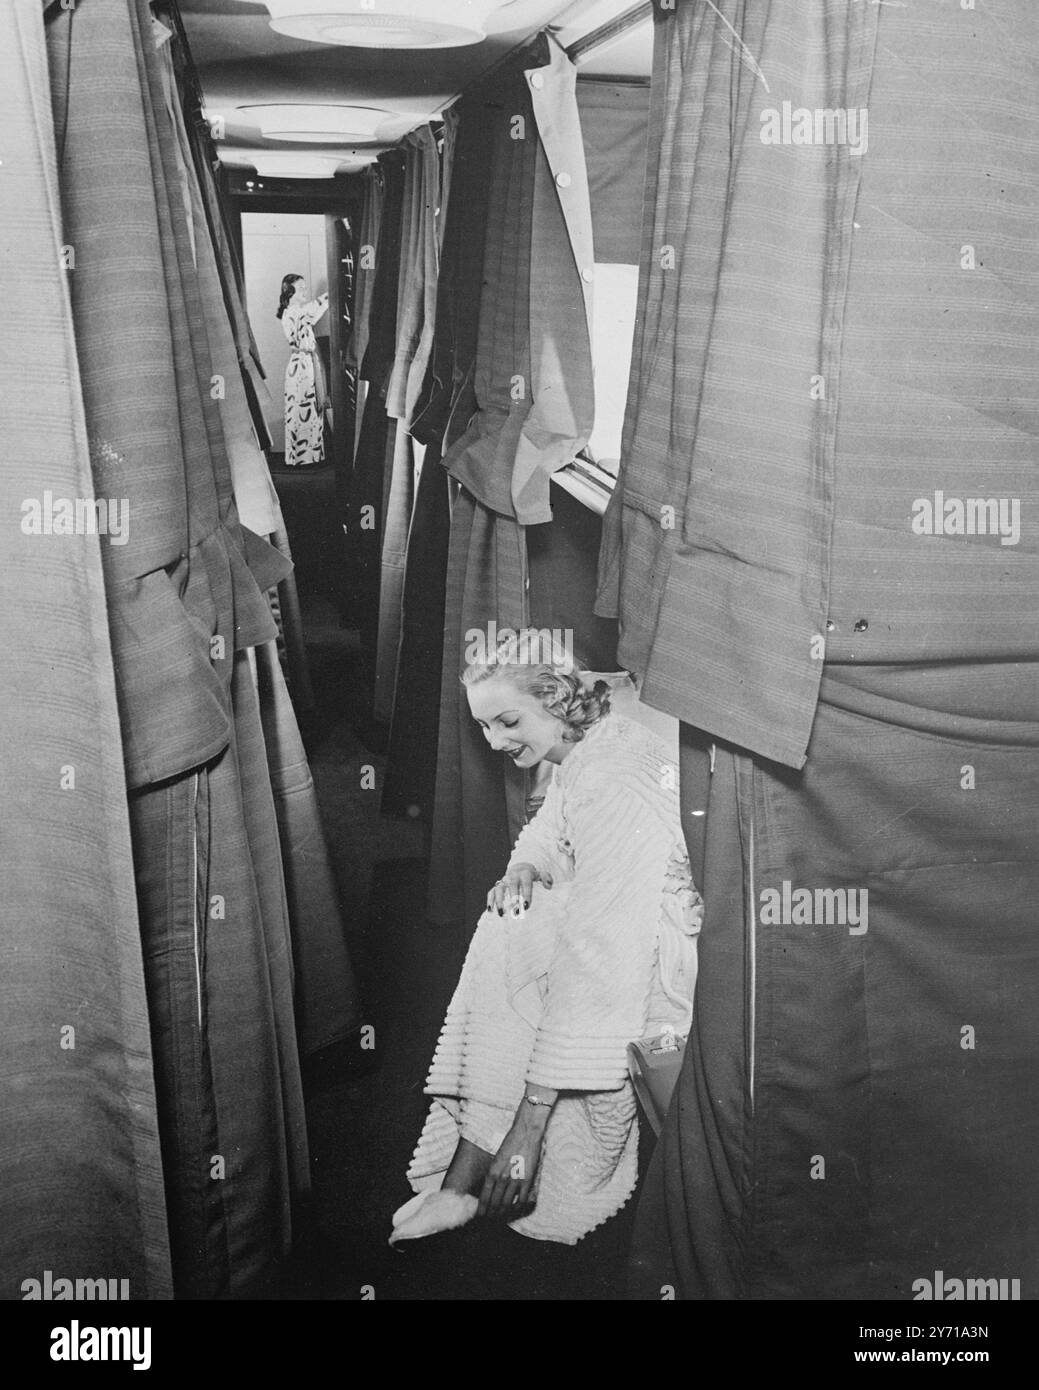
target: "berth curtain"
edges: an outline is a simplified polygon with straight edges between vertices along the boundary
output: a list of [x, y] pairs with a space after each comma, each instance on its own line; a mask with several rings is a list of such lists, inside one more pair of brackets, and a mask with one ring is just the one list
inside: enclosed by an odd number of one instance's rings
[[295, 1024], [300, 1053], [303, 1059], [342, 1041], [362, 1027], [361, 1002], [348, 949], [338, 887], [321, 818], [315, 784], [275, 642], [255, 647], [255, 671], [265, 748], [279, 832], [280, 855], [284, 874], [295, 974]]
[[485, 258], [488, 287], [480, 306], [480, 346], [474, 375], [478, 410], [467, 431], [444, 459], [445, 468], [486, 506], [524, 526], [550, 521], [549, 484], [551, 472], [569, 462], [586, 441], [595, 418], [589, 327], [594, 276], [594, 253], [587, 175], [576, 98], [576, 70], [556, 42], [546, 37], [547, 58], [494, 98], [498, 167]]
[[[347, 507], [349, 601], [358, 624], [367, 681], [374, 694], [377, 656], [382, 543], [396, 446], [396, 422], [387, 414], [386, 397], [396, 353], [398, 288], [400, 271], [404, 170], [403, 156], [396, 151], [379, 157], [379, 171], [368, 176], [380, 179], [383, 186], [378, 241], [374, 248], [374, 276], [367, 313], [367, 343], [358, 376], [367, 384]], [[369, 258], [362, 247], [362, 272]]]
[[407, 137], [404, 145], [405, 165], [397, 303], [397, 329], [395, 353], [386, 396], [386, 411], [396, 425], [382, 539], [377, 653], [374, 694], [374, 715], [379, 722], [391, 722], [401, 636], [401, 610], [408, 536], [415, 495], [415, 448], [409, 429], [423, 384], [434, 335], [439, 257], [440, 167], [436, 140], [428, 124]]
[[[1039, 1208], [1031, 1169], [1039, 1130], [1036, 897], [1039, 886], [1039, 643], [1035, 616], [1038, 398], [1034, 359], [1039, 329], [1039, 114], [1034, 101], [1039, 15], [1027, 0], [990, 12], [834, 3], [723, 3], [657, 14], [648, 222], [641, 269], [642, 330], [633, 361], [622, 472], [603, 549], [601, 599], [620, 610], [622, 661], [647, 673], [642, 698], [683, 718], [682, 809], [706, 904], [693, 1028], [681, 1079], [639, 1202], [632, 1265], [634, 1295], [658, 1299], [665, 1283], [692, 1299], [912, 1299], [918, 1279], [1019, 1277], [1022, 1299], [1039, 1296]], [[863, 146], [762, 142], [763, 112], [791, 108], [868, 111]], [[1020, 532], [960, 528], [935, 496], [1004, 500]], [[828, 908], [772, 910], [798, 888], [867, 910], [854, 931]], [[913, 526], [923, 498], [954, 528]], [[713, 776], [701, 750], [715, 742]]]
[[[364, 181], [354, 273], [353, 315], [347, 353], [347, 365], [354, 372], [355, 386], [354, 434], [352, 456], [355, 466], [360, 443], [360, 438], [367, 398], [368, 386], [361, 370], [368, 344], [371, 309], [377, 265], [376, 258], [385, 193], [385, 185], [380, 168], [377, 164], [368, 169]], [[348, 486], [346, 493], [348, 516], [350, 491]]]
[[364, 362], [369, 339], [371, 310], [377, 267], [376, 253], [378, 247], [385, 194], [385, 182], [379, 165], [374, 165], [368, 171], [364, 181], [364, 190], [358, 240], [359, 251], [355, 268], [355, 289], [349, 353], [349, 361], [359, 373]]
[[468, 630], [487, 633], [490, 620], [515, 629], [529, 622], [524, 526], [550, 520], [550, 472], [568, 463], [587, 438], [595, 419], [589, 329], [594, 255], [586, 170], [576, 100], [576, 72], [561, 48], [546, 35], [524, 72], [513, 71], [482, 95], [494, 140], [474, 377], [475, 411], [468, 427], [444, 454], [443, 464], [461, 486], [452, 511], [428, 914], [433, 921], [477, 923], [489, 883], [498, 877], [523, 816], [527, 779], [494, 757], [470, 717], [460, 683]]
[[[912, 1300], [920, 1278], [1020, 1278], [1022, 1299], [1039, 1296], [1039, 1198], [1033, 1176], [1039, 1114], [1034, 1077], [1039, 1060], [1039, 965], [1034, 906], [1039, 885], [1039, 682], [1035, 663], [874, 669], [870, 692], [826, 675], [805, 771], [797, 775], [719, 744], [706, 807], [705, 911], [692, 1035], [673, 1103], [650, 1166], [637, 1214], [631, 1268], [633, 1297], [659, 1300], [663, 1284], [685, 1299]], [[867, 893], [866, 931], [854, 936], [841, 925], [762, 923], [761, 893], [784, 886]], [[971, 715], [944, 710], [960, 689], [971, 691]], [[689, 818], [689, 763], [682, 757], [683, 822]], [[965, 792], [963, 768], [970, 766], [977, 785]]]
[[[297, 723], [297, 711], [313, 706], [299, 617], [294, 574], [288, 572], [279, 584], [279, 611], [285, 638], [287, 665], [294, 678], [295, 709], [280, 669], [274, 674], [258, 648], [254, 675], [267, 673], [258, 688], [280, 833], [294, 955], [296, 966], [297, 1033], [303, 1055], [337, 1042], [359, 1025], [358, 1001], [315, 793]], [[171, 30], [153, 24], [161, 64], [166, 108], [176, 139], [175, 151], [185, 209], [190, 215], [191, 244], [205, 310], [205, 326], [213, 370], [211, 394], [217, 399], [230, 463], [235, 504], [244, 527], [270, 539], [287, 560], [291, 560], [278, 497], [254, 432], [245, 391], [246, 372], [237, 352], [228, 307], [240, 306], [231, 266], [218, 263], [176, 79]], [[297, 866], [309, 860], [310, 873], [302, 876]], [[246, 342], [252, 340], [246, 323]]]
[[[298, 1037], [304, 1055], [338, 1041], [360, 1024], [357, 995], [315, 793], [297, 723], [297, 711], [313, 707], [293, 572], [288, 572], [278, 585], [288, 667], [294, 679], [295, 708], [280, 668], [274, 673], [258, 648], [259, 673], [268, 672], [259, 689], [269, 768], [275, 794], [295, 963]], [[211, 393], [216, 396], [230, 464], [234, 499], [243, 527], [270, 539], [285, 559], [291, 561], [279, 500], [253, 429], [244, 384], [246, 379], [225, 305], [240, 303], [229, 266], [220, 272], [176, 86], [171, 42], [160, 45], [167, 110], [177, 140], [176, 149], [185, 206], [192, 214], [192, 249], [205, 311], [205, 327], [213, 370]], [[310, 874], [302, 875], [297, 866], [309, 861]]]
[[470, 103], [465, 99], [445, 113], [440, 168], [439, 266], [433, 336], [420, 396], [414, 407], [410, 433], [424, 449], [408, 537], [401, 611], [401, 642], [381, 806], [383, 814], [416, 816], [431, 820], [435, 785], [450, 511], [450, 480], [441, 466], [442, 450], [450, 442], [449, 419], [469, 416], [463, 394], [470, 397], [490, 173], [487, 123], [466, 115]]
[[[832, 451], [838, 396], [840, 333], [858, 182], [864, 163], [845, 145], [812, 150], [763, 144], [761, 110], [793, 95], [795, 106], [858, 109], [866, 106], [879, 7], [852, 0], [748, 4], [724, 0], [719, 6], [680, 3], [675, 11], [657, 9], [649, 144], [651, 159], [640, 265], [639, 310], [618, 483], [605, 517], [598, 613], [620, 620], [619, 662], [643, 675], [642, 699], [734, 743], [791, 766], [802, 766], [822, 671], [811, 641], [826, 629], [833, 503]], [[752, 427], [767, 419], [767, 444]], [[827, 383], [824, 398], [812, 386], [816, 376]], [[767, 92], [757, 70], [771, 75]]]
[[4, 803], [0, 826], [4, 926], [0, 980], [0, 1300], [21, 1300], [28, 1279], [89, 1277], [127, 1279], [131, 1299], [169, 1299], [172, 1287], [153, 1063], [101, 550], [111, 542], [97, 535], [26, 534], [25, 502], [94, 496], [69, 293], [68, 240], [62, 226], [44, 30], [40, 0], [14, 0], [0, 9], [0, 121], [3, 127], [5, 197], [0, 208], [0, 235], [12, 273], [5, 281], [6, 332], [0, 350], [0, 542], [0, 619], [3, 651], [0, 680], [5, 726], [0, 755]]
[[175, 138], [174, 150], [185, 209], [189, 219], [191, 249], [205, 311], [205, 328], [213, 370], [211, 392], [218, 403], [223, 435], [230, 465], [235, 502], [241, 522], [257, 535], [266, 537], [277, 531], [281, 510], [266, 461], [256, 437], [246, 395], [242, 358], [234, 334], [233, 321], [225, 308], [229, 293], [236, 298], [236, 286], [228, 278], [228, 267], [221, 269], [186, 127], [174, 70], [172, 33], [155, 23], [166, 110]]
[[264, 592], [288, 571], [278, 552], [239, 524], [219, 404], [211, 394], [213, 364], [174, 134], [166, 115], [162, 69], [145, 0], [93, 0], [53, 19], [48, 35], [66, 241], [75, 248], [72, 303], [96, 495], [128, 499], [130, 526], [126, 545], [103, 544], [102, 553], [130, 807], [176, 1291], [190, 1297], [243, 1296], [268, 1288], [289, 1245], [293, 1203], [308, 1187], [306, 1142], [292, 1004], [293, 966], [276, 817], [248, 648], [275, 638], [276, 630]]

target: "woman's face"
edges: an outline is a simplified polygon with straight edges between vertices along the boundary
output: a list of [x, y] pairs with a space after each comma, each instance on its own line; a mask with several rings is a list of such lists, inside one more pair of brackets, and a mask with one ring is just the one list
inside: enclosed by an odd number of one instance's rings
[[307, 291], [307, 286], [304, 279], [300, 279], [294, 282], [293, 289], [294, 293], [293, 298], [299, 300], [305, 299]]
[[471, 715], [480, 725], [491, 748], [505, 753], [519, 767], [531, 767], [544, 760], [560, 763], [574, 745], [563, 740], [563, 723], [547, 712], [538, 698], [521, 691], [507, 678], [494, 677], [466, 688]]

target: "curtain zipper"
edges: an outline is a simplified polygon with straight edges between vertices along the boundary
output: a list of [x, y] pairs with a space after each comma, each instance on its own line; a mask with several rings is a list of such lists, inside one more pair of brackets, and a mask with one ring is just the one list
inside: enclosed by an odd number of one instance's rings
[[198, 838], [197, 807], [199, 776], [196, 772], [193, 781], [192, 812], [193, 888], [192, 898], [193, 908], [193, 943], [196, 984], [198, 1023], [200, 1034], [202, 1029], [202, 992], [198, 908]]
[[752, 1114], [754, 1109], [756, 1030], [756, 909], [757, 897], [755, 887], [754, 856], [755, 856], [753, 803], [752, 802], [749, 835], [749, 897], [747, 917], [749, 972], [748, 1036], [749, 1048], [749, 1093]]

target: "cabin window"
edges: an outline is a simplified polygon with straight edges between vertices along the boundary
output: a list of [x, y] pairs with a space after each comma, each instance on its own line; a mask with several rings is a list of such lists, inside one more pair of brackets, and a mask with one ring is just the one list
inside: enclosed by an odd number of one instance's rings
[[595, 395], [595, 425], [585, 451], [589, 459], [615, 478], [618, 470], [636, 314], [638, 279], [638, 266], [634, 264], [596, 263], [592, 348]]
[[595, 427], [573, 468], [593, 490], [576, 493], [598, 512], [604, 509], [618, 472], [636, 315], [649, 108], [649, 89], [643, 84], [578, 79], [577, 93], [588, 176], [595, 249], [595, 267], [592, 348], [595, 394]]

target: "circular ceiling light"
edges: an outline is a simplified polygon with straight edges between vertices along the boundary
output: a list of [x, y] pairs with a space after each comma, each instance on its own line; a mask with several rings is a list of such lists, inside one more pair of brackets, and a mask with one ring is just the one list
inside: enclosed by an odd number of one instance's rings
[[277, 153], [259, 153], [252, 155], [250, 161], [260, 176], [308, 179], [328, 179], [334, 177], [339, 162], [338, 158], [289, 154], [283, 158]]
[[377, 160], [377, 155], [352, 151], [345, 154], [327, 155], [310, 155], [304, 152], [268, 151], [237, 148], [221, 152], [221, 163], [228, 167], [254, 169], [259, 176], [308, 179], [326, 179], [334, 177], [337, 171], [354, 172]]
[[249, 120], [258, 123], [264, 138], [274, 140], [335, 144], [376, 143], [378, 128], [394, 114], [382, 108], [336, 105], [282, 103], [278, 104], [252, 105], [239, 107]]
[[360, 0], [264, 0], [271, 15], [270, 27], [283, 35], [327, 44], [382, 49], [432, 49], [464, 46], [482, 42], [486, 36], [483, 21], [489, 8], [488, 0], [437, 0], [437, 14], [431, 17], [427, 0], [379, 0], [377, 5]]

